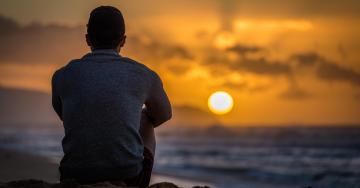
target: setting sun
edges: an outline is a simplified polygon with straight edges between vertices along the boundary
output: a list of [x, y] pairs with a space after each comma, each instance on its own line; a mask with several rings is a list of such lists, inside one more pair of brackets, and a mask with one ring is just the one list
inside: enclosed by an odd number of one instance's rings
[[208, 102], [208, 106], [211, 111], [216, 114], [220, 115], [225, 114], [231, 111], [233, 107], [233, 99], [229, 93], [222, 91], [218, 91], [216, 92], [215, 92], [209, 97]]

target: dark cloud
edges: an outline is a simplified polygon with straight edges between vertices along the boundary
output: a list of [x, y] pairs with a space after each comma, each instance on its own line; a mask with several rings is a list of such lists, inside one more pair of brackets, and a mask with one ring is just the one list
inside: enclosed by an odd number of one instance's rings
[[230, 64], [230, 68], [235, 70], [244, 71], [251, 73], [262, 75], [275, 76], [286, 75], [290, 75], [291, 73], [291, 69], [289, 65], [282, 62], [276, 61], [269, 61], [264, 58], [259, 58], [261, 59], [242, 59], [234, 63]]
[[[212, 69], [222, 66], [232, 70], [242, 72], [268, 76], [287, 76], [291, 84], [290, 85], [289, 89], [280, 95], [282, 98], [291, 99], [305, 99], [310, 97], [311, 95], [297, 86], [295, 78], [293, 76], [293, 72], [296, 71], [296, 67], [291, 66], [291, 62], [293, 62], [299, 67], [315, 67], [315, 76], [321, 80], [331, 82], [342, 82], [349, 83], [356, 86], [360, 86], [360, 74], [350, 68], [342, 67], [335, 62], [331, 61], [315, 52], [309, 52], [307, 53], [301, 53], [292, 55], [289, 59], [289, 62], [271, 61], [267, 60], [264, 58], [256, 59], [252, 59], [244, 57], [234, 61], [227, 58], [225, 54], [221, 55], [212, 55], [208, 57], [206, 64], [214, 65]], [[240, 47], [236, 49], [242, 53], [246, 53], [248, 51], [258, 52], [262, 48], [250, 48]], [[247, 87], [244, 85], [237, 86], [233, 83], [225, 83], [224, 86], [226, 87], [243, 89]]]
[[211, 75], [215, 77], [219, 76], [223, 76], [225, 74], [229, 73], [229, 64], [231, 64], [232, 63], [224, 53], [220, 51], [217, 51], [213, 49], [209, 49], [208, 51], [207, 49], [207, 53], [200, 63], [208, 70]]
[[[211, 68], [212, 72], [219, 72], [223, 75], [223, 71], [220, 71], [223, 67], [229, 70], [268, 76], [287, 76], [288, 78], [292, 77], [297, 67], [305, 68], [309, 68], [311, 67], [315, 69], [315, 75], [318, 79], [329, 82], [345, 82], [356, 86], [360, 86], [360, 73], [356, 72], [356, 71], [346, 67], [340, 66], [338, 62], [332, 61], [317, 53], [313, 52], [309, 52], [305, 53], [299, 53], [290, 56], [289, 60], [284, 62], [278, 61], [272, 61], [262, 58], [255, 59], [244, 56], [235, 60], [229, 59], [226, 53], [212, 53], [205, 59], [203, 63]], [[235, 48], [227, 50], [235, 51], [241, 54], [245, 54], [251, 52], [258, 52], [265, 49], [258, 47], [248, 47], [241, 45], [239, 45]], [[301, 98], [306, 96], [302, 90], [292, 88], [282, 96], [289, 98], [293, 97]]]
[[220, 86], [225, 87], [226, 87], [231, 89], [239, 91], [243, 91], [251, 93], [257, 93], [265, 91], [269, 89], [270, 87], [266, 85], [260, 85], [250, 86], [247, 82], [243, 82], [237, 83], [229, 81], [226, 81]]
[[238, 44], [234, 46], [227, 49], [227, 51], [234, 52], [242, 56], [244, 56], [249, 53], [255, 53], [260, 52], [264, 50], [265, 49], [257, 46], [249, 46]]
[[192, 54], [184, 47], [179, 45], [157, 45], [161, 50], [162, 48], [161, 56], [165, 58], [171, 58], [176, 57], [184, 59], [190, 60], [194, 58]]
[[305, 67], [313, 66], [317, 67], [315, 72], [317, 77], [322, 80], [334, 82], [335, 81], [345, 82], [358, 86], [360, 86], [360, 73], [357, 72], [349, 68], [343, 67], [339, 65], [340, 64], [330, 60], [318, 54], [313, 52], [308, 52], [310, 53], [297, 54], [293, 55], [290, 59], [294, 61], [300, 66]]
[[[205, 64], [215, 65], [216, 67], [222, 66], [226, 67], [231, 70], [239, 71], [261, 75], [272, 76], [290, 76], [296, 70], [291, 66], [291, 62], [295, 63], [299, 67], [315, 67], [315, 71], [316, 77], [322, 80], [334, 82], [332, 81], [346, 82], [360, 87], [360, 73], [348, 68], [341, 66], [337, 63], [326, 58], [314, 52], [308, 52], [306, 53], [300, 53], [290, 56], [289, 62], [274, 61], [270, 61], [264, 58], [252, 59], [244, 57], [234, 61], [227, 58], [226, 54], [216, 53], [212, 54], [205, 60]], [[238, 53], [242, 54], [250, 52], [257, 52], [263, 50], [263, 48], [257, 47], [247, 47], [239, 44], [236, 48], [230, 49], [229, 50], [238, 52]]]
[[360, 74], [348, 68], [341, 67], [335, 63], [330, 63], [326, 61], [323, 62], [318, 65], [316, 72], [317, 75], [320, 79], [333, 82], [334, 81], [338, 81], [347, 82], [357, 86], [360, 86]]
[[57, 25], [49, 25], [33, 24], [25, 26], [20, 26], [13, 20], [0, 16], [0, 62], [14, 62], [21, 63], [26, 62], [45, 63], [61, 62], [68, 61], [72, 58], [80, 58], [87, 50], [84, 35], [83, 27], [68, 27]]
[[312, 52], [307, 52], [309, 53], [303, 53], [295, 54], [290, 57], [290, 60], [292, 60], [296, 62], [298, 66], [312, 66], [321, 61], [323, 61], [322, 57], [316, 53]]
[[292, 74], [291, 68], [286, 62], [274, 61], [270, 61], [264, 58], [251, 59], [246, 57], [243, 57], [236, 60], [232, 60], [228, 58], [226, 53], [216, 52], [209, 52], [210, 54], [203, 60], [203, 64], [209, 66], [213, 70], [220, 71], [217, 69], [225, 68], [236, 71], [255, 74], [269, 76], [287, 76]]
[[[290, 65], [286, 62], [276, 61], [272, 61], [268, 60], [264, 57], [258, 58], [250, 58], [246, 56], [248, 54], [261, 52], [266, 50], [265, 48], [257, 46], [250, 46], [242, 44], [238, 44], [234, 46], [229, 48], [225, 52], [219, 50], [217, 51], [213, 49], [208, 52], [209, 55], [204, 59], [203, 64], [210, 66], [212, 70], [216, 69], [216, 73], [220, 71], [217, 69], [226, 68], [230, 70], [261, 75], [270, 76], [287, 76], [292, 74]], [[234, 52], [240, 55], [240, 57], [236, 59], [230, 59], [227, 52]], [[263, 54], [260, 56], [264, 56]]]
[[20, 26], [14, 21], [11, 19], [5, 17], [1, 15], [0, 16], [0, 36], [7, 35], [12, 34], [10, 33], [16, 32], [20, 30]]
[[[0, 16], [0, 62], [10, 62], [23, 63], [27, 62], [36, 63], [65, 63], [72, 59], [80, 58], [86, 53], [90, 51], [85, 41], [85, 35], [86, 31], [85, 26], [80, 26], [70, 27], [59, 25], [44, 25], [35, 23], [30, 25], [22, 26], [10, 19]], [[146, 59], [146, 61], [160, 63], [160, 61], [166, 62], [165, 60], [176, 58], [187, 60], [193, 59], [194, 57], [184, 46], [165, 43], [163, 43], [153, 37], [145, 36], [148, 37], [148, 41], [141, 40], [142, 34], [129, 35], [129, 39], [124, 49], [132, 57], [142, 59]]]
[[224, 53], [217, 51], [213, 51], [209, 50], [207, 55], [202, 62], [205, 65], [223, 65], [224, 67], [228, 66], [226, 65], [231, 63], [231, 62]]
[[143, 36], [139, 34], [134, 34], [129, 36], [129, 42], [125, 47], [127, 51], [135, 56], [141, 56], [146, 58], [147, 59], [162, 60], [166, 60], [174, 58], [177, 58], [185, 60], [190, 60], [194, 59], [194, 55], [190, 53], [188, 49], [185, 46], [167, 43], [163, 43], [159, 40], [154, 37], [150, 36]]

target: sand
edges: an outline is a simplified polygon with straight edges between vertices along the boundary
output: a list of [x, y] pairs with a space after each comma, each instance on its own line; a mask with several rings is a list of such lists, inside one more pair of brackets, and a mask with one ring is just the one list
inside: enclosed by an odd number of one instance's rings
[[[0, 149], [0, 182], [6, 182], [18, 180], [32, 179], [36, 179], [45, 181], [51, 183], [58, 183], [59, 181], [58, 164], [45, 157], [37, 156], [25, 153], [17, 152], [8, 150], [4, 150]], [[198, 185], [209, 185], [214, 188], [214, 186], [208, 183], [194, 180], [181, 178], [162, 174], [153, 173], [151, 183], [149, 184], [153, 184], [161, 182], [171, 182], [181, 187], [192, 187]]]
[[46, 158], [32, 155], [23, 153], [5, 150], [0, 150], [0, 181], [5, 182], [14, 180], [27, 179], [39, 179], [50, 182], [54, 182], [58, 181], [59, 174], [57, 170], [59, 165], [52, 163]]

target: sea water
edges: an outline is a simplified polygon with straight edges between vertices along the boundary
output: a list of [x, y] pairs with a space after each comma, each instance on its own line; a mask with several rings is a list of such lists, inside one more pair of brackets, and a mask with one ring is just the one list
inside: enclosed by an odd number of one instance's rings
[[[279, 187], [303, 187], [307, 186], [325, 188], [360, 188], [360, 128], [347, 126], [337, 127], [271, 127], [226, 128], [219, 126], [213, 126], [205, 129], [184, 129], [174, 131], [170, 129], [157, 133], [157, 144], [154, 171], [160, 173], [211, 182], [220, 187], [254, 187], [258, 188]], [[0, 128], [0, 148], [16, 150], [49, 157], [57, 162], [62, 158], [61, 142], [64, 132], [61, 127], [51, 126], [35, 127]]]

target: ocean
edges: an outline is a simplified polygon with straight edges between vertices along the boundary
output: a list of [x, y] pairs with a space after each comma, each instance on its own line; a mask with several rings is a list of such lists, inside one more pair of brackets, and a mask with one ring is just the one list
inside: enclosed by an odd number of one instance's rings
[[[191, 129], [187, 128], [173, 130], [160, 128], [157, 134], [157, 146], [154, 171], [160, 173], [186, 178], [194, 179], [212, 183], [220, 188], [239, 188], [252, 187], [256, 188], [289, 187], [338, 188], [360, 188], [360, 127], [341, 126], [335, 127], [259, 127], [225, 128], [221, 126], [213, 126], [208, 128]], [[15, 150], [45, 156], [57, 162], [62, 158], [61, 140], [64, 133], [62, 128], [56, 125], [29, 128], [16, 126], [0, 129], [0, 148]]]

